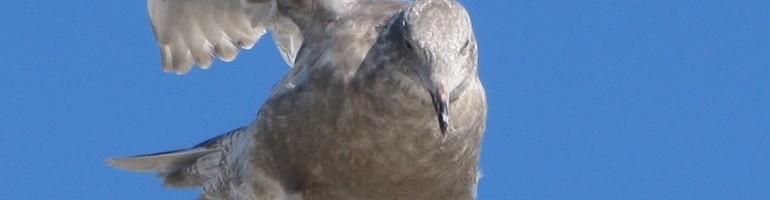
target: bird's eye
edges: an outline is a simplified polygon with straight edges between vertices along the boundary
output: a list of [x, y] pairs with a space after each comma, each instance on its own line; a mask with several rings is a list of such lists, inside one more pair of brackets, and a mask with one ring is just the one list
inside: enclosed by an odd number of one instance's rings
[[404, 42], [405, 47], [409, 50], [412, 50], [413, 48], [412, 43], [406, 40]]
[[467, 48], [470, 44], [470, 40], [466, 40], [466, 41], [460, 49], [460, 52], [465, 52]]

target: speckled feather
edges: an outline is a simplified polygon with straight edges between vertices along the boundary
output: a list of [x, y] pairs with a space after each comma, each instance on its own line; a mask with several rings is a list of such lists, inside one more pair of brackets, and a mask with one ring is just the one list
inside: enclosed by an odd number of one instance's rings
[[[110, 160], [110, 164], [126, 169], [158, 172], [168, 186], [199, 186], [204, 188], [199, 199], [284, 199], [307, 200], [344, 199], [450, 199], [475, 199], [479, 174], [478, 162], [487, 113], [486, 95], [477, 74], [477, 47], [469, 16], [460, 4], [452, 0], [419, 0], [415, 2], [372, 0], [252, 0], [239, 2], [243, 4], [270, 4], [269, 21], [256, 23], [276, 32], [289, 34], [276, 36], [276, 43], [283, 43], [282, 54], [294, 67], [274, 89], [252, 124], [187, 150]], [[437, 119], [445, 111], [446, 132], [441, 130]], [[439, 110], [436, 105], [443, 101], [447, 109]]]

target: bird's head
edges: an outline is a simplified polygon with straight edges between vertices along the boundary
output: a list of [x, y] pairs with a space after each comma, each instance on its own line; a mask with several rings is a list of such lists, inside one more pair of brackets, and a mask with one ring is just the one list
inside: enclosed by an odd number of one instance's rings
[[477, 46], [470, 19], [468, 14], [464, 7], [454, 0], [423, 0], [403, 9], [389, 21], [385, 28], [390, 36], [391, 45], [405, 57], [403, 65], [410, 71], [416, 74], [420, 81], [431, 95], [441, 131], [446, 134], [449, 122], [449, 105], [453, 91], [467, 82], [469, 78], [474, 77], [477, 72]]

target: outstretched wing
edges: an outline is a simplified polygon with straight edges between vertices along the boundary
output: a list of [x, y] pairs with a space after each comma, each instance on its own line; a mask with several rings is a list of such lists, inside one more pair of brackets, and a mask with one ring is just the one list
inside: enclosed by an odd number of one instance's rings
[[[197, 64], [202, 68], [208, 68], [216, 56], [224, 61], [232, 61], [237, 55], [240, 48], [248, 49], [252, 47], [267, 30], [290, 30], [296, 26], [290, 20], [273, 23], [273, 19], [278, 19], [275, 0], [148, 0], [148, 10], [155, 36], [160, 46], [162, 57], [162, 66], [165, 71], [182, 74], [190, 70], [193, 64]], [[275, 38], [287, 62], [292, 64], [296, 50], [290, 47], [299, 47], [292, 45], [287, 49], [286, 43], [301, 43], [302, 38], [299, 32], [283, 31]]]

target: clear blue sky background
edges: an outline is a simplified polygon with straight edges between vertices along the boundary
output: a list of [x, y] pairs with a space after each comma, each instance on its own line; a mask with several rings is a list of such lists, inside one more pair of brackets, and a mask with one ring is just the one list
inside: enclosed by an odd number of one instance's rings
[[[480, 48], [480, 73], [488, 91], [490, 112], [481, 165], [484, 172], [479, 191], [479, 199], [770, 199], [770, 3], [766, 1], [531, 1], [465, 1], [472, 16]], [[7, 1], [0, 9], [0, 41], [2, 68], [0, 83], [0, 199], [195, 199], [197, 190], [165, 190], [153, 175], [130, 173], [111, 168], [103, 162], [107, 158], [184, 148], [252, 121], [273, 84], [288, 70], [272, 43], [263, 41], [231, 63], [218, 62], [209, 70], [196, 69], [184, 76], [162, 73], [158, 51], [148, 20], [145, 1], [30, 1]]]

